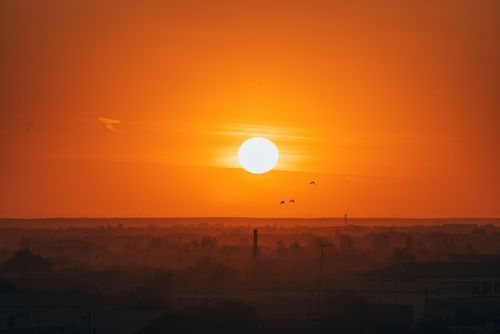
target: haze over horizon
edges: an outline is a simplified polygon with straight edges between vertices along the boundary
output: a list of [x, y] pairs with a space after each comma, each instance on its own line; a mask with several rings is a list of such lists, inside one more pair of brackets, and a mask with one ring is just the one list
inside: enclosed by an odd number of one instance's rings
[[482, 226], [489, 225], [500, 226], [500, 217], [428, 217], [424, 218], [406, 217], [348, 217], [346, 221], [345, 217], [215, 217], [185, 217], [35, 217], [0, 217], [0, 228], [25, 228], [48, 227], [72, 227], [70, 228], [105, 226], [139, 227], [150, 226], [164, 227], [173, 226], [208, 226], [243, 227], [255, 228], [279, 224], [279, 227], [307, 226], [312, 228], [319, 227], [350, 227], [354, 226], [373, 227], [402, 227], [435, 226], [477, 225]]

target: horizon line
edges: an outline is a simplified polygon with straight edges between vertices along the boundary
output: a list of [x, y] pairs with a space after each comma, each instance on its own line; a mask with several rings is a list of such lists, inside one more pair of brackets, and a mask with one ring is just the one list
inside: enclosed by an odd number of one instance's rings
[[[344, 220], [345, 216], [303, 217], [305, 216], [295, 217], [252, 216], [151, 216], [147, 217], [133, 216], [89, 216], [73, 217], [56, 216], [52, 217], [0, 217], [0, 220], [81, 220], [92, 220], [101, 219], [105, 220], [118, 219], [128, 220], [139, 219], [152, 220], [169, 219], [167, 220], [179, 219], [183, 220], [190, 219], [256, 219], [260, 220], [269, 219], [277, 219], [284, 220], [288, 219], [297, 220], [318, 220], [339, 219]], [[441, 217], [436, 216], [420, 217], [403, 216], [401, 217], [392, 217], [376, 216], [372, 217], [368, 216], [347, 216], [347, 220], [431, 220], [433, 219], [438, 220], [500, 220], [500, 217], [455, 216]]]

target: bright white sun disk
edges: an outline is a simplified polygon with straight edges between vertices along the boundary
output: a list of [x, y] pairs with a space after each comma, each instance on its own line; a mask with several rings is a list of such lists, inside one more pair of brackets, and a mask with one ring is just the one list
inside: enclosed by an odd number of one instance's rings
[[241, 166], [250, 173], [261, 174], [268, 172], [276, 166], [279, 158], [279, 152], [275, 144], [271, 141], [262, 137], [254, 137], [245, 141], [240, 147], [238, 153], [238, 159]]

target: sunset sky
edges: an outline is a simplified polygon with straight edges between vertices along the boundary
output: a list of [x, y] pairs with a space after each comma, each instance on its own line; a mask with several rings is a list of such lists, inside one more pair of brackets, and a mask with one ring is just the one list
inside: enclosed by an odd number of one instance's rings
[[[500, 0], [475, 0], [411, 1], [217, 0], [139, 1], [125, 0], [0, 0], [0, 217], [131, 217], [194, 216], [312, 217], [338, 216], [377, 217], [500, 217]], [[259, 135], [274, 141], [281, 154], [276, 169], [258, 176], [240, 169], [236, 155], [243, 140]], [[280, 201], [294, 198], [296, 205], [279, 205]]]

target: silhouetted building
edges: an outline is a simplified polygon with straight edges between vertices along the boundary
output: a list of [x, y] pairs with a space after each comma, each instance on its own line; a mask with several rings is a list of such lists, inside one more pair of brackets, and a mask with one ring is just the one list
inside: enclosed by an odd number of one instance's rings
[[413, 323], [415, 324], [426, 316], [435, 316], [443, 314], [454, 314], [464, 309], [477, 309], [486, 305], [490, 307], [500, 307], [500, 264], [495, 261], [460, 262], [456, 259], [452, 262], [414, 263], [402, 263], [371, 271], [364, 274], [366, 280], [364, 293], [368, 302], [404, 305], [410, 305], [413, 310]]

